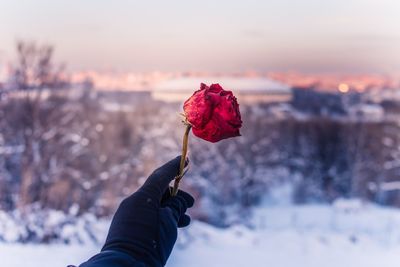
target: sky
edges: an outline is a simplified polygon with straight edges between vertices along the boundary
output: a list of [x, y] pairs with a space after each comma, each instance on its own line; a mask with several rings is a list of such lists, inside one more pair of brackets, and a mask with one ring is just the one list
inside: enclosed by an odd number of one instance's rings
[[71, 71], [92, 70], [102, 71], [106, 70], [143, 72], [152, 71], [207, 71], [211, 72], [272, 71], [293, 71], [321, 73], [329, 72], [346, 73], [400, 73], [400, 0], [336, 0], [332, 1], [312, 0], [204, 0], [200, 1], [190, 0], [147, 1], [123, 0], [0, 0], [0, 64], [12, 60], [16, 40], [35, 40], [41, 43], [48, 43], [56, 46], [56, 60], [65, 62]]

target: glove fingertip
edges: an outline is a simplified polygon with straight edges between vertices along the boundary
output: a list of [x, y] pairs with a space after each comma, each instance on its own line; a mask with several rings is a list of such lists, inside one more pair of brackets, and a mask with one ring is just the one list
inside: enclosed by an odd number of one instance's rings
[[195, 200], [193, 197], [193, 196], [186, 192], [182, 190], [178, 190], [178, 191], [177, 195], [181, 197], [185, 200], [187, 207], [188, 208], [189, 208], [193, 207]]
[[147, 187], [152, 186], [158, 188], [160, 196], [159, 197], [161, 198], [163, 194], [168, 187], [169, 183], [178, 175], [179, 171], [180, 160], [181, 156], [177, 156], [177, 157], [171, 160], [155, 170], [153, 172], [146, 181], [142, 187], [146, 188]]
[[189, 215], [185, 214], [182, 216], [181, 216], [180, 220], [178, 222], [178, 227], [181, 228], [186, 227], [190, 224], [191, 220], [191, 217]]

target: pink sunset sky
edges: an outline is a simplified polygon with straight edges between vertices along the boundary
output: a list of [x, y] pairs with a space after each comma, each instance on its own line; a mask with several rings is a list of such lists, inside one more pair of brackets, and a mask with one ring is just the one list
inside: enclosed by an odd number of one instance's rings
[[266, 71], [295, 71], [314, 73], [338, 72], [343, 73], [400, 73], [400, 0], [338, 0], [332, 1], [310, 0], [297, 1], [291, 0], [249, 0], [245, 1], [223, 0], [182, 1], [174, 0], [165, 1], [103, 0], [20, 0], [2, 0], [0, 11], [0, 66], [13, 59], [15, 41], [19, 39], [35, 40], [41, 43], [50, 43], [56, 47], [56, 59], [67, 63], [69, 71], [93, 70], [98, 71], [110, 70], [139, 72], [162, 71], [172, 72], [195, 71], [221, 72]]

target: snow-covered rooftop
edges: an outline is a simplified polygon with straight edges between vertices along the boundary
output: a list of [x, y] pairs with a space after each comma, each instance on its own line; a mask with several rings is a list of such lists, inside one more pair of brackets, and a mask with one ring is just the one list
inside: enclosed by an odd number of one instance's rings
[[223, 88], [227, 90], [231, 90], [235, 92], [246, 93], [246, 92], [253, 93], [290, 93], [290, 86], [283, 83], [266, 78], [258, 77], [238, 77], [222, 76], [220, 77], [181, 77], [163, 81], [155, 85], [154, 88], [155, 91], [181, 92], [185, 92], [189, 91], [192, 92], [200, 87], [200, 83], [204, 83], [208, 85], [215, 83], [219, 83]]

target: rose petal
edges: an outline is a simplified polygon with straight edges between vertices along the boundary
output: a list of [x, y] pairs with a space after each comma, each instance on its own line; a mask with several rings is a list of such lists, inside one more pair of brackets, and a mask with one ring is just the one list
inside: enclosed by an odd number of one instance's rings
[[232, 125], [227, 121], [222, 118], [217, 112], [203, 129], [192, 128], [193, 134], [200, 138], [214, 143], [224, 139], [230, 138], [231, 137], [240, 136], [239, 127]]
[[236, 98], [231, 91], [226, 91], [218, 84], [213, 84], [209, 87], [203, 83], [200, 86], [200, 90], [196, 91], [184, 104], [184, 110], [187, 119], [192, 126], [193, 132], [198, 137], [211, 142], [217, 142], [223, 139], [240, 135], [240, 127], [242, 126], [242, 122], [239, 107]]

